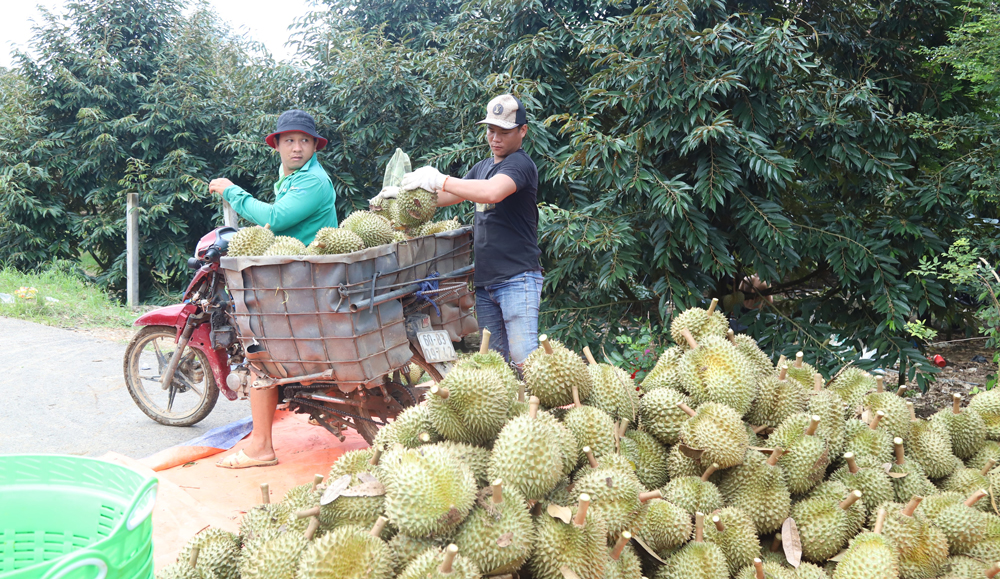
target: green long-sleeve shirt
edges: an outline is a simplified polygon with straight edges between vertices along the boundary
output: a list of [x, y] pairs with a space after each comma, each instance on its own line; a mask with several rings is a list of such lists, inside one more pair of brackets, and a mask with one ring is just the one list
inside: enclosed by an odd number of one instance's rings
[[301, 168], [289, 175], [281, 177], [274, 186], [275, 202], [271, 204], [257, 200], [239, 186], [233, 185], [224, 189], [223, 196], [239, 215], [261, 226], [268, 224], [275, 235], [284, 235], [296, 238], [308, 245], [312, 242], [317, 232], [324, 227], [338, 227], [338, 221], [335, 208], [335, 195], [331, 180], [314, 155]]

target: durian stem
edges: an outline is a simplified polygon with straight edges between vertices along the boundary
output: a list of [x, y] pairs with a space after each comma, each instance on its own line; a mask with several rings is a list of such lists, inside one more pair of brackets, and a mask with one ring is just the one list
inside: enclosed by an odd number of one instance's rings
[[321, 506], [315, 506], [313, 507], [296, 512], [296, 518], [301, 519], [320, 515], [321, 510]]
[[596, 365], [597, 363], [589, 347], [590, 346], [583, 346], [583, 352], [585, 357], [589, 365]]
[[191, 568], [196, 567], [200, 552], [200, 546], [194, 545], [191, 550], [188, 562]]
[[989, 494], [986, 490], [981, 489], [973, 493], [969, 498], [965, 500], [963, 504], [968, 507], [973, 507], [977, 502]]
[[882, 528], [884, 524], [887, 514], [885, 508], [880, 508], [878, 511], [876, 520], [872, 531], [876, 534], [881, 534]]
[[847, 463], [849, 470], [850, 474], [857, 474], [859, 470], [855, 457], [854, 453], [849, 452], [844, 454], [844, 458]]
[[449, 544], [446, 548], [443, 562], [438, 569], [439, 574], [444, 575], [450, 575], [453, 571], [453, 565], [459, 549], [456, 544]]
[[780, 381], [785, 381], [787, 378], [788, 365], [781, 365], [780, 368], [779, 376], [778, 377]]
[[630, 422], [628, 418], [623, 418], [621, 422], [620, 428], [618, 432], [619, 438], [624, 437], [625, 433], [627, 432], [628, 426]]
[[924, 498], [919, 496], [914, 495], [901, 511], [902, 514], [909, 517], [912, 517], [915, 511]]
[[632, 537], [631, 533], [628, 531], [623, 531], [621, 535], [615, 545], [613, 550], [611, 554], [611, 558], [616, 561], [618, 561], [626, 545]]
[[783, 354], [779, 356], [779, 359], [776, 365], [779, 368], [783, 366], [787, 366], [787, 358], [788, 357]]
[[716, 528], [719, 533], [724, 533], [726, 529], [725, 525], [721, 521], [720, 517], [716, 515], [712, 517], [712, 521]]
[[737, 345], [735, 338], [735, 334], [733, 330], [731, 329], [730, 328], [727, 332], [727, 337], [730, 342], [735, 346]]
[[876, 430], [881, 420], [885, 415], [884, 411], [879, 410], [875, 413], [875, 417], [874, 417], [869, 425], [871, 430]]
[[719, 469], [719, 465], [716, 463], [712, 463], [705, 471], [700, 478], [703, 482], [707, 481], [713, 475], [715, 471]]
[[906, 385], [902, 385], [898, 387], [896, 392], [898, 396], [902, 397], [905, 396], [906, 389], [907, 389]]
[[525, 402], [525, 385], [523, 382], [519, 382], [518, 391], [518, 401], [521, 402]]
[[897, 465], [901, 465], [905, 464], [905, 457], [904, 453], [903, 442], [901, 438], [897, 437], [893, 439], [893, 443], [895, 452], [895, 461]]
[[387, 523], [387, 518], [381, 515], [377, 520], [372, 528], [369, 533], [370, 536], [375, 537], [379, 537], [383, 531]]
[[481, 333], [481, 342], [479, 354], [484, 354], [488, 353], [491, 333], [488, 329], [484, 328]]
[[818, 428], [821, 418], [819, 415], [810, 415], [810, 423], [805, 431], [805, 435], [810, 436], [814, 436]]
[[579, 393], [579, 389], [576, 383], [571, 386], [571, 387], [574, 406], [578, 408], [582, 407], [582, 403], [580, 399]]
[[758, 558], [754, 558], [753, 564], [755, 569], [755, 579], [765, 579], [765, 576], [763, 567], [762, 560]]
[[766, 462], [769, 466], [775, 466], [785, 452], [784, 449], [778, 448], [774, 448], [774, 449], [768, 458]]
[[559, 571], [563, 578], [564, 579], [580, 579], [578, 575], [571, 569], [568, 566], [564, 565], [559, 567]]
[[529, 417], [535, 420], [540, 404], [540, 399], [536, 396], [531, 396], [529, 400]]
[[1000, 562], [995, 562], [990, 568], [986, 570], [985, 575], [988, 579], [992, 579], [997, 576], [1000, 572]]
[[962, 405], [962, 395], [958, 393], [953, 393], [953, 403], [952, 410], [953, 414], [960, 414]]
[[270, 224], [268, 223], [266, 223], [264, 227], [264, 229], [268, 229], [269, 231], [270, 227]]
[[695, 512], [695, 536], [694, 541], [699, 543], [703, 541], [704, 519], [705, 515], [700, 512]]
[[993, 468], [996, 464], [996, 460], [990, 458], [981, 470], [980, 474], [985, 477]]
[[269, 487], [268, 483], [262, 483], [260, 486], [261, 496], [261, 500], [262, 504], [270, 504]]
[[554, 351], [551, 345], [548, 340], [547, 335], [543, 334], [538, 337], [538, 342], [543, 348], [546, 354], [551, 355]]
[[681, 332], [683, 336], [688, 344], [689, 348], [693, 350], [698, 348], [698, 344], [691, 333], [687, 328], [683, 328]]
[[322, 483], [324, 479], [324, 476], [320, 474], [315, 474], [312, 486], [312, 490], [315, 491], [318, 485]]
[[820, 373], [814, 373], [814, 392], [820, 392], [824, 385], [825, 381]]
[[906, 405], [908, 409], [911, 421], [916, 421], [918, 420], [915, 412], [915, 407], [913, 403], [911, 402], [906, 402]]
[[316, 532], [320, 526], [320, 522], [318, 517], [313, 517], [310, 521], [308, 526], [305, 532], [305, 538], [310, 542], [314, 537]]
[[885, 391], [884, 390], [884, 377], [882, 376], [877, 376], [876, 379], [876, 391], [880, 393]]
[[838, 506], [843, 510], [848, 510], [855, 502], [861, 498], [862, 494], [861, 490], [853, 490]]
[[773, 553], [777, 553], [781, 548], [782, 542], [782, 538], [780, 533], [776, 533], [769, 549], [769, 551]]
[[713, 314], [718, 304], [718, 300], [717, 298], [713, 298], [707, 310], [707, 313], [709, 316]]
[[679, 408], [691, 417], [694, 417], [696, 414], [696, 412], [683, 402], [678, 402], [677, 407]]
[[802, 368], [804, 355], [802, 351], [800, 351], [796, 353], [796, 358], [794, 364], [795, 368], [799, 369]]
[[427, 432], [423, 432], [418, 435], [418, 438], [421, 442], [425, 444], [430, 442], [431, 438], [430, 434]]
[[599, 466], [595, 456], [592, 450], [589, 446], [585, 446], [581, 449], [587, 457], [589, 465], [593, 469], [597, 469]]
[[588, 508], [590, 503], [590, 495], [586, 493], [582, 493], [579, 497], [578, 507], [577, 512], [573, 520], [574, 526], [581, 527], [584, 525]]
[[769, 426], [765, 424], [766, 425], [754, 426], [752, 429], [754, 433], [755, 434], [759, 434], [768, 428], [769, 428]]
[[492, 494], [492, 500], [493, 504], [500, 504], [503, 502], [502, 487], [502, 479], [498, 479], [494, 480], [491, 486]]
[[443, 399], [447, 399], [450, 395], [450, 390], [446, 387], [442, 387], [436, 384], [430, 387], [430, 394], [436, 395]]
[[638, 496], [641, 503], [645, 503], [651, 500], [656, 499], [663, 499], [662, 490], [657, 489], [652, 491], [644, 492], [640, 492]]

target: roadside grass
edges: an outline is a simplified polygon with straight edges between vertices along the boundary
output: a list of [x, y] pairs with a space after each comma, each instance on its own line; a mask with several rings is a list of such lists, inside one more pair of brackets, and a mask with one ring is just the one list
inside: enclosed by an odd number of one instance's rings
[[[0, 303], [0, 315], [63, 328], [129, 328], [138, 315], [113, 300], [98, 288], [88, 283], [78, 274], [71, 271], [71, 263], [65, 262], [40, 272], [22, 272], [8, 266], [0, 266], [0, 293], [14, 296], [14, 303]], [[32, 300], [15, 296], [20, 287], [35, 288], [37, 292]]]

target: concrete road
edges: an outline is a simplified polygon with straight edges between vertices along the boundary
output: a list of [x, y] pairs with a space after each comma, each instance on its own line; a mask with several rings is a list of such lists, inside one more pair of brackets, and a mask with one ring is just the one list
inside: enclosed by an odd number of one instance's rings
[[196, 437], [213, 428], [249, 416], [248, 401], [230, 401], [220, 394], [216, 407], [206, 419], [192, 427], [168, 427], [154, 422], [139, 410], [129, 395], [124, 382], [122, 368], [125, 345], [75, 332], [4, 317], [0, 317], [0, 453], [58, 453], [85, 456], [97, 456], [113, 451], [138, 459], [170, 446]]

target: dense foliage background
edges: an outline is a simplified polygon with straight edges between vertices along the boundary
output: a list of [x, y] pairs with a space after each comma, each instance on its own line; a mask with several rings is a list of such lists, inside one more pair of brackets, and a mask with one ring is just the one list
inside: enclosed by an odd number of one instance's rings
[[[994, 4], [925, 0], [895, 2], [664, 0], [655, 1], [485, 0], [325, 0], [290, 31], [298, 56], [291, 63], [276, 63], [259, 46], [230, 34], [207, 7], [174, 0], [78, 0], [36, 28], [33, 55], [22, 54], [15, 69], [0, 72], [0, 260], [24, 269], [87, 252], [99, 263], [98, 283], [116, 293], [124, 288], [125, 193], [140, 192], [144, 296], [164, 300], [186, 280], [185, 259], [197, 239], [220, 221], [217, 200], [207, 196], [207, 179], [226, 175], [266, 200], [276, 175], [277, 156], [261, 142], [281, 111], [294, 106], [312, 111], [330, 144], [320, 159], [334, 180], [341, 216], [363, 206], [380, 185], [382, 167], [398, 146], [415, 160], [458, 176], [489, 153], [476, 122], [490, 96], [510, 91], [522, 98], [530, 114], [526, 150], [540, 167], [540, 236], [546, 271], [542, 327], [577, 346], [586, 343], [612, 357], [659, 348], [673, 312], [715, 298], [774, 356], [802, 351], [827, 373], [851, 360], [865, 367], [900, 365], [904, 375], [931, 370], [907, 324], [922, 320], [944, 332], [974, 330], [972, 295], [980, 293], [919, 263], [942, 255], [961, 237], [990, 261], [996, 257], [997, 112], [999, 50], [993, 31], [1000, 17]], [[771, 286], [755, 290], [745, 280], [754, 274]], [[878, 350], [875, 359], [860, 360], [864, 350]]]

